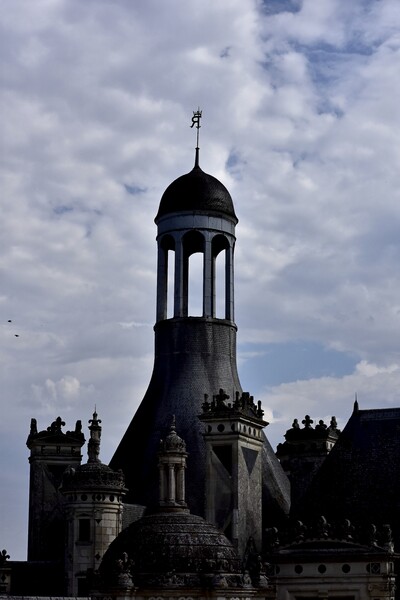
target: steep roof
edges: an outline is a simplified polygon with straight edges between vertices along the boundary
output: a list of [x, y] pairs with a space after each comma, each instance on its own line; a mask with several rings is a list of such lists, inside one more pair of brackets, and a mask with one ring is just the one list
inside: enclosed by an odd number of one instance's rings
[[310, 487], [298, 512], [302, 515], [322, 514], [331, 519], [348, 518], [357, 522], [372, 522], [376, 524], [388, 523], [393, 526], [396, 538], [400, 538], [400, 479], [398, 474], [400, 454], [400, 408], [360, 410], [356, 407], [339, 439], [321, 467]]

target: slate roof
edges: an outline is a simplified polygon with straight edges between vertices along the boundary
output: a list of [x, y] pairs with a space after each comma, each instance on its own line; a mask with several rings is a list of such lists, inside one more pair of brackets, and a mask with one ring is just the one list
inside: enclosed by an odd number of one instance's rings
[[299, 517], [323, 514], [329, 519], [349, 518], [356, 523], [365, 522], [380, 524], [389, 523], [394, 531], [395, 545], [399, 546], [400, 536], [400, 483], [399, 470], [400, 448], [400, 408], [358, 410], [357, 405], [336, 444], [322, 465], [304, 498], [298, 513]]

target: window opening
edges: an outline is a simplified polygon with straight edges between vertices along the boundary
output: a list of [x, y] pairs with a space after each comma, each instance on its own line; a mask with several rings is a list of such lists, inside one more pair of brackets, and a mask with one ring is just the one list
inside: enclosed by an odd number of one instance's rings
[[229, 243], [226, 237], [222, 235], [216, 235], [212, 241], [213, 271], [213, 313], [216, 318], [227, 318], [227, 287], [229, 280], [229, 275], [227, 272], [227, 268], [229, 247]]
[[215, 260], [215, 317], [225, 319], [226, 315], [226, 252], [222, 250], [217, 256]]
[[183, 304], [183, 316], [203, 316], [204, 258], [204, 235], [197, 230], [193, 230], [183, 235], [183, 280], [182, 284]]
[[169, 249], [166, 253], [167, 265], [167, 309], [166, 313], [168, 318], [172, 318], [174, 315], [174, 286], [175, 264], [175, 252]]
[[78, 541], [90, 541], [90, 519], [86, 518], [81, 518], [83, 519], [79, 519]]
[[188, 316], [203, 316], [203, 252], [196, 252], [189, 256], [189, 267], [188, 290]]

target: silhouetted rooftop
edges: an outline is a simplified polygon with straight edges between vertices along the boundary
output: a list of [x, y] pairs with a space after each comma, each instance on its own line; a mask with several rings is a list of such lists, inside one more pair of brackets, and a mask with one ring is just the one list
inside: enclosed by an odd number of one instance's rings
[[304, 503], [300, 515], [325, 514], [329, 519], [348, 518], [356, 522], [367, 521], [377, 524], [388, 523], [393, 525], [396, 541], [400, 540], [400, 480], [398, 476], [398, 458], [400, 454], [400, 408], [359, 410], [357, 406], [334, 447], [321, 467], [304, 498]]

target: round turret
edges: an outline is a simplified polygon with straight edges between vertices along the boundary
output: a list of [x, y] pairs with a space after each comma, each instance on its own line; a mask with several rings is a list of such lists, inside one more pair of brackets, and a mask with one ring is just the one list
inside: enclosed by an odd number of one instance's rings
[[93, 417], [89, 422], [90, 438], [88, 442], [88, 462], [75, 468], [69, 466], [64, 473], [61, 490], [65, 498], [65, 511], [67, 526], [67, 535], [65, 553], [65, 568], [67, 592], [69, 596], [88, 595], [88, 582], [86, 574], [91, 571], [96, 571], [104, 554], [111, 543], [121, 531], [123, 506], [122, 497], [126, 492], [124, 476], [122, 471], [116, 471], [101, 462], [99, 458], [101, 431], [101, 422], [95, 410]]

